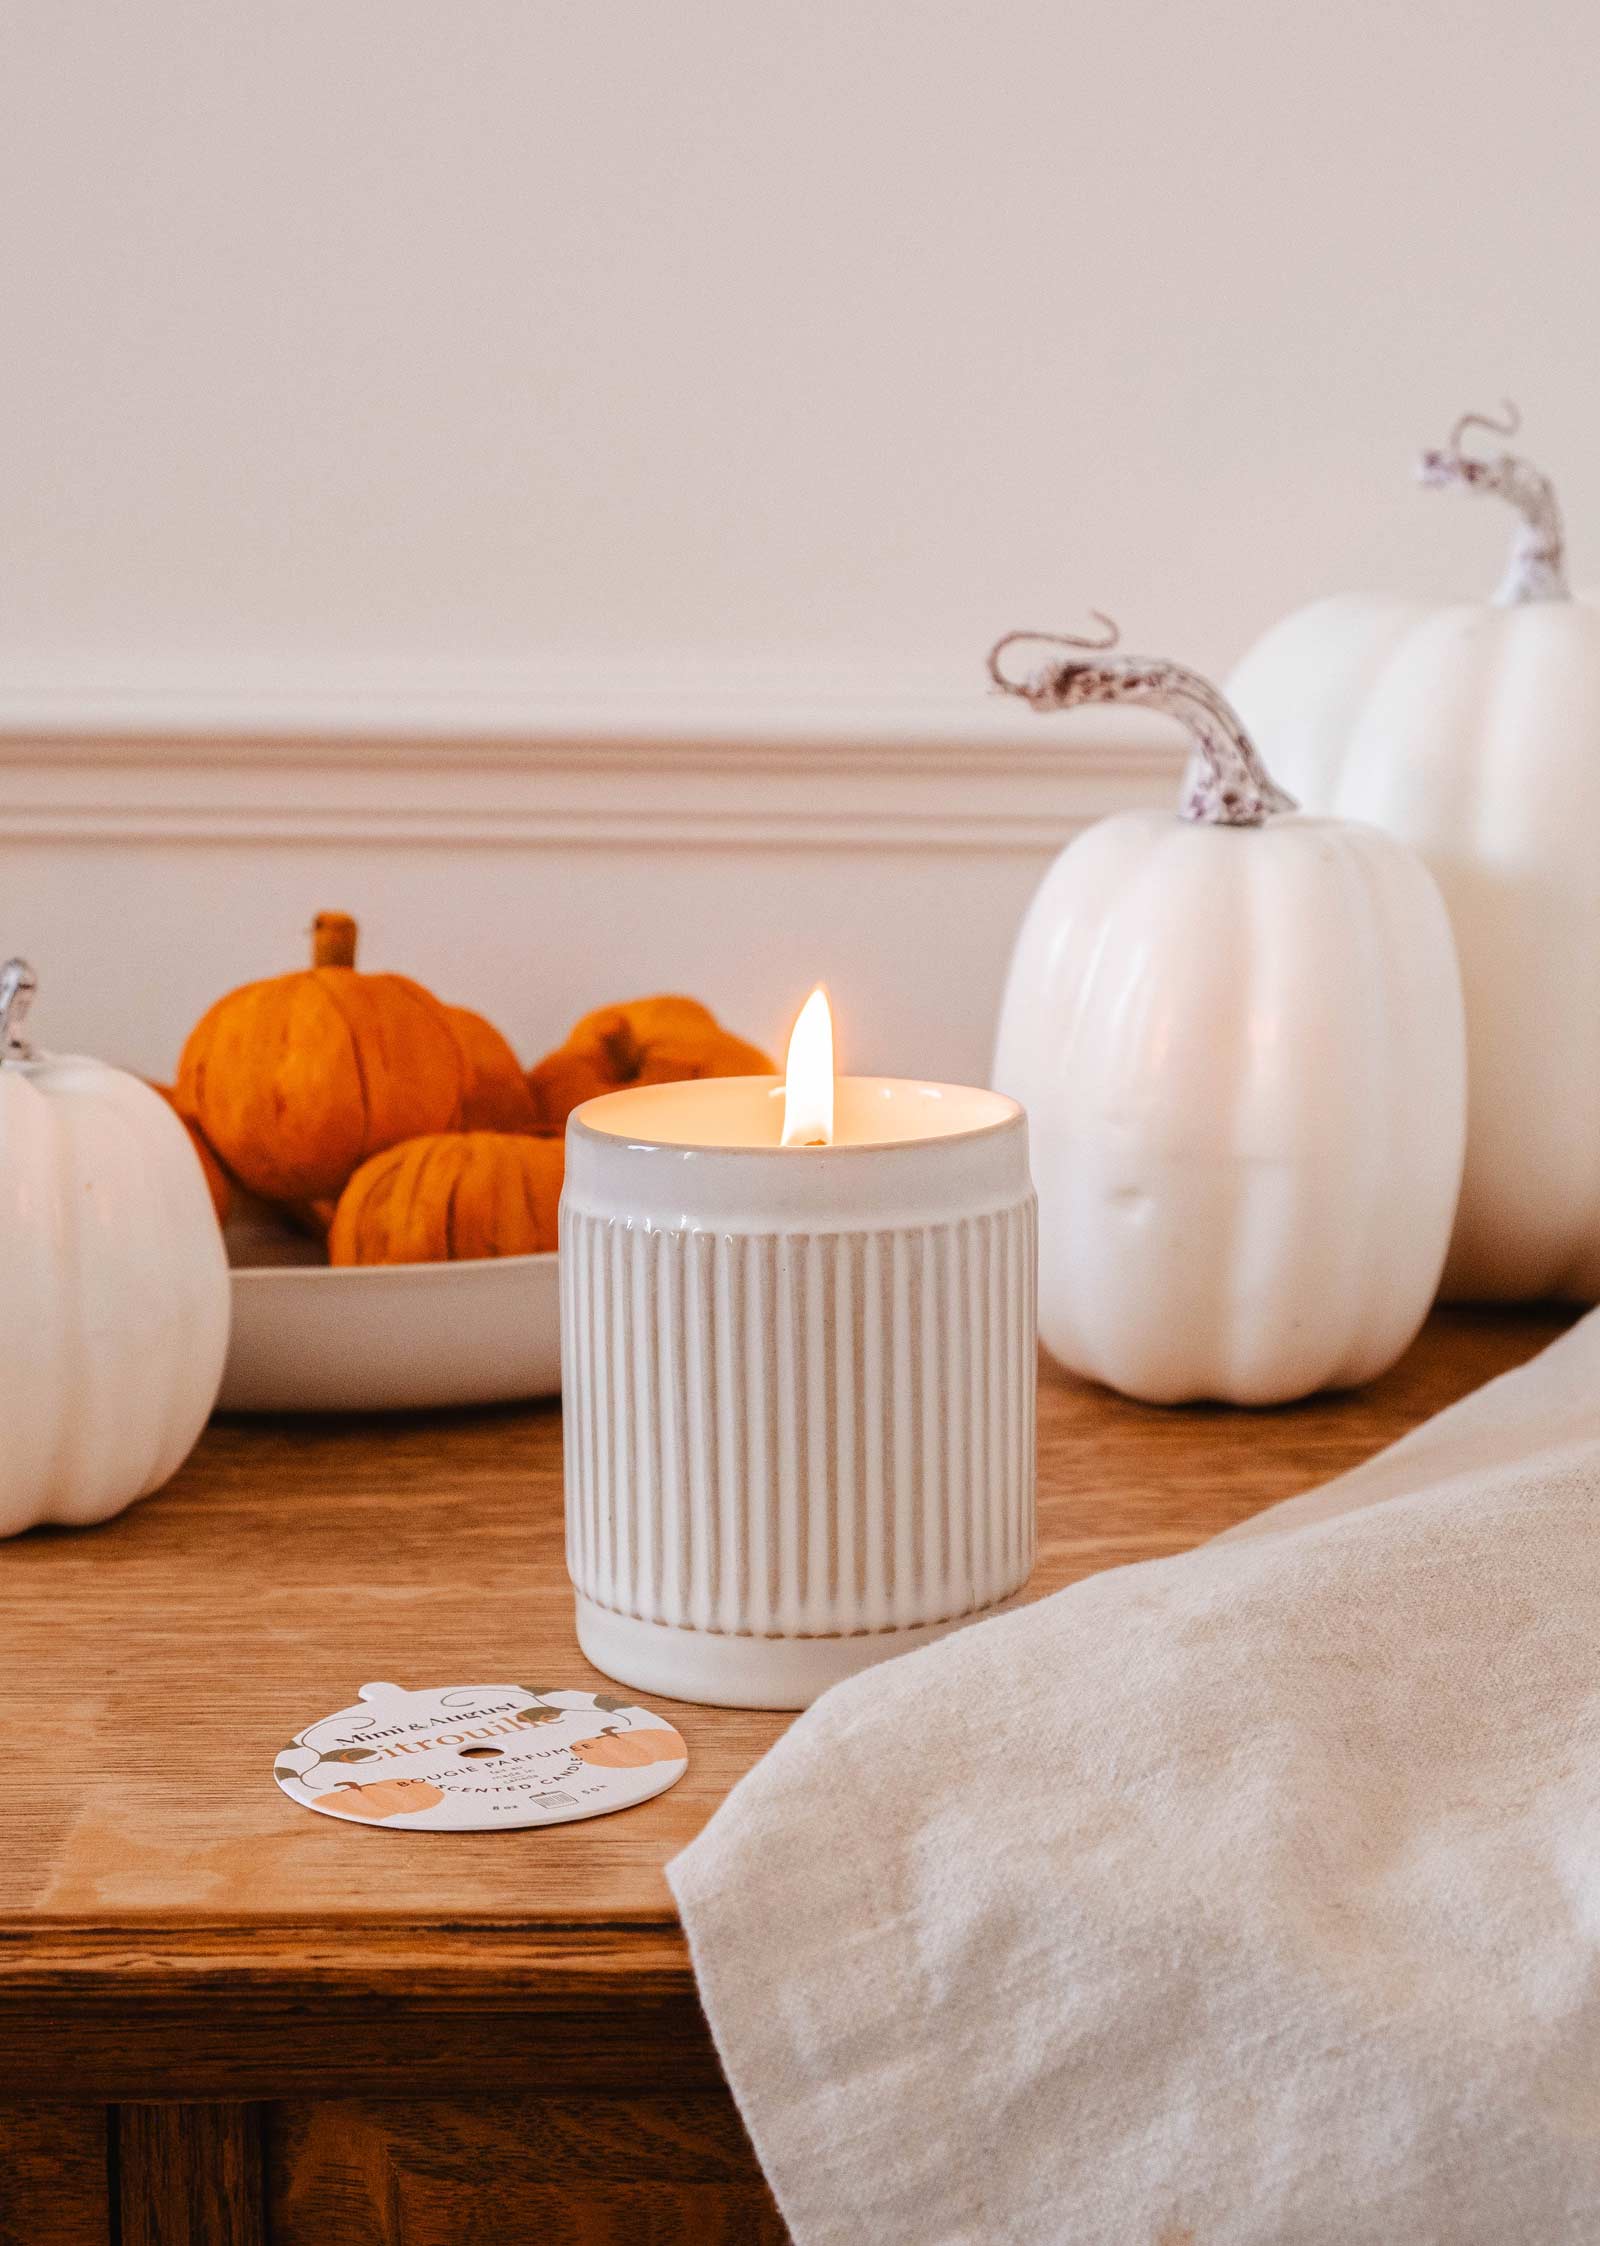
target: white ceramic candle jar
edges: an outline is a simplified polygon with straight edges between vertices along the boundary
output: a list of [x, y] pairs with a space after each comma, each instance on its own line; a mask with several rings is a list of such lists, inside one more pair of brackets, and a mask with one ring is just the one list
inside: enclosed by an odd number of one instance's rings
[[576, 1588], [579, 1643], [597, 1668], [637, 1689], [717, 1704], [798, 1709], [847, 1673], [920, 1644], [998, 1604], [1027, 1579], [1034, 1552], [1035, 1218], [1023, 1110], [992, 1091], [888, 1079], [840, 1078], [833, 1144], [782, 1147], [783, 1085], [748, 1078], [639, 1087], [590, 1101], [569, 1122], [561, 1243], [568, 1566]]

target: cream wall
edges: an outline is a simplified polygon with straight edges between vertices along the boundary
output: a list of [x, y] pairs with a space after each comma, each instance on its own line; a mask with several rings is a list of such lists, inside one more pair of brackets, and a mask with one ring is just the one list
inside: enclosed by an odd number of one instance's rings
[[[874, 1060], [974, 1066], [1011, 924], [1048, 846], [1119, 790], [1101, 736], [1066, 749], [982, 704], [981, 652], [999, 627], [1112, 610], [1133, 642], [1221, 666], [1285, 604], [1352, 581], [1469, 592], [1493, 584], [1504, 533], [1488, 509], [1414, 490], [1409, 456], [1467, 405], [1518, 396], [1535, 453], [1561, 477], [1581, 572], [1600, 505], [1592, 235], [1600, 178], [1593, 0], [1506, 9], [1431, 0], [1129, 4], [490, 0], [53, 0], [0, 13], [0, 733], [0, 940], [54, 964], [58, 1034], [155, 1058], [213, 973], [265, 969], [300, 916], [335, 893], [367, 903], [419, 967], [456, 953], [463, 995], [512, 1006], [531, 1040], [567, 1009], [531, 933], [567, 914], [553, 952], [576, 1000], [662, 979], [694, 980], [770, 1029], [816, 945], [749, 934], [752, 898], [850, 935]], [[462, 839], [448, 824], [454, 774], [477, 818], [512, 817], [509, 844]], [[675, 841], [659, 865], [631, 810], [645, 768]], [[399, 772], [433, 774], [439, 793], [395, 831]], [[791, 811], [768, 821], [760, 757], [788, 759]], [[307, 787], [336, 795], [297, 837], [270, 830]], [[257, 741], [240, 770], [197, 746]]]

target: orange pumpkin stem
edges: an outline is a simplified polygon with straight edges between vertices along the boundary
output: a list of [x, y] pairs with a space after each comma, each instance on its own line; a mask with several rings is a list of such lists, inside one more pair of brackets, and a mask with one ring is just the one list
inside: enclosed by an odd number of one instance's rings
[[357, 922], [349, 915], [336, 912], [319, 912], [313, 923], [312, 965], [317, 968], [330, 967], [355, 968], [358, 934]]

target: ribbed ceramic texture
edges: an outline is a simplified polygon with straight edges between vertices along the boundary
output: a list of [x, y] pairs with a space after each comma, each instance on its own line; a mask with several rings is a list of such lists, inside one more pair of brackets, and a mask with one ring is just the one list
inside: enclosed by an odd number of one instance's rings
[[990, 1605], [1023, 1583], [1032, 1566], [1034, 1529], [1035, 1222], [1032, 1198], [1000, 1212], [919, 1229], [778, 1235], [663, 1229], [566, 1210], [561, 1248], [569, 1570], [580, 1593], [618, 1613], [697, 1630], [787, 1637], [856, 1634], [937, 1622]]

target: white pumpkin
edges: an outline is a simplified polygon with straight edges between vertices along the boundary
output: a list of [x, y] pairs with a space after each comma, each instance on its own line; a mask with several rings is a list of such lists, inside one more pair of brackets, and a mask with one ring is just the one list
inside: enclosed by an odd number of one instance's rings
[[1046, 1348], [1065, 1366], [1148, 1402], [1275, 1403], [1373, 1378], [1402, 1354], [1431, 1306], [1446, 1249], [1460, 1176], [1465, 1121], [1464, 1036], [1458, 975], [1447, 918], [1435, 885], [1415, 854], [1373, 828], [1295, 814], [1217, 690], [1175, 665], [1104, 654], [1055, 661], [1024, 684], [995, 678], [1045, 711], [1120, 700], [1161, 708], [1188, 723], [1200, 753], [1179, 814], [1119, 814], [1084, 831], [1055, 860], [1025, 920], [1009, 970], [993, 1081], [1027, 1107], [1040, 1221], [1039, 1326]]
[[21, 1040], [20, 1023], [34, 984], [30, 971], [15, 960], [0, 971], [0, 1363], [5, 1366], [6, 1408], [0, 1430], [0, 1536], [41, 1523], [85, 1524], [102, 1521], [162, 1485], [186, 1457], [207, 1418], [219, 1387], [229, 1330], [229, 1282], [223, 1245], [201, 1168], [183, 1125], [161, 1097], [138, 1079], [90, 1059], [33, 1053]]
[[1422, 480], [1504, 497], [1520, 516], [1509, 568], [1494, 601], [1433, 606], [1359, 595], [1322, 601], [1282, 621], [1245, 657], [1228, 684], [1231, 698], [1274, 769], [1310, 809], [1369, 820], [1419, 849], [1440, 884], [1455, 929], [1467, 1009], [1469, 1074], [1467, 1150], [1463, 1189], [1443, 1290], [1456, 1299], [1600, 1298], [1600, 681], [1600, 607], [1568, 593], [1559, 513], [1548, 479], [1511, 454], [1480, 461], [1461, 450], [1469, 426], [1501, 426], [1467, 415], [1443, 450], [1423, 456]]

